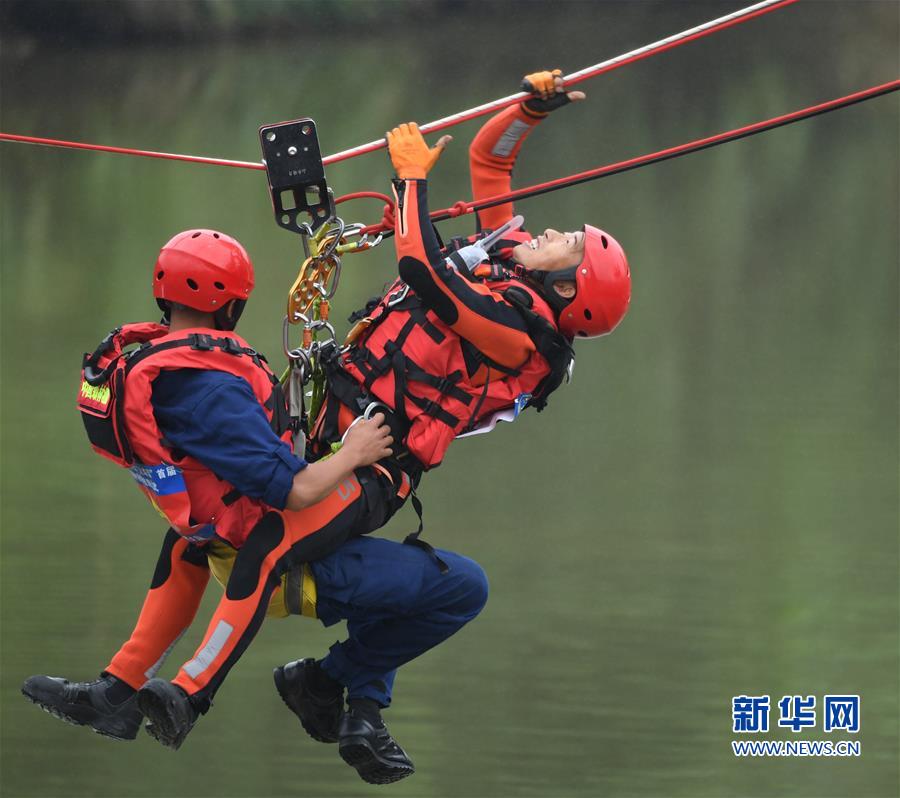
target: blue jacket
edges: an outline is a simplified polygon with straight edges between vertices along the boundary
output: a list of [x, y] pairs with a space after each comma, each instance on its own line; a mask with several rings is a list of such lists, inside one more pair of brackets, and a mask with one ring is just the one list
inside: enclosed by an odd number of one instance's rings
[[258, 499], [277, 509], [284, 509], [294, 476], [308, 464], [296, 456], [271, 428], [263, 410], [246, 381], [237, 376], [214, 370], [180, 369], [162, 372], [153, 383], [151, 400], [158, 425], [171, 446], [198, 460], [220, 478], [230, 483], [245, 496]]

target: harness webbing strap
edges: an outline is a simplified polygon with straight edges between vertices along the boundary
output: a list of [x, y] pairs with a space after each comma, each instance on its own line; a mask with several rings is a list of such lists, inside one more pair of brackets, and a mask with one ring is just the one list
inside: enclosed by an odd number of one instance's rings
[[[358, 345], [351, 350], [350, 359], [363, 373], [365, 390], [370, 391], [375, 381], [390, 371], [394, 372], [394, 410], [407, 416], [404, 403], [408, 400], [428, 414], [453, 428], [459, 422], [458, 418], [441, 407], [438, 402], [415, 395], [409, 390], [409, 381], [420, 382], [434, 389], [442, 396], [449, 396], [468, 406], [472, 401], [471, 395], [456, 386], [463, 376], [461, 370], [442, 377], [429, 373], [403, 352], [403, 347], [413, 330], [420, 326], [436, 343], [441, 343], [446, 337], [427, 317], [418, 298], [412, 295], [412, 302], [407, 298], [393, 306], [386, 303], [376, 322], [381, 322], [392, 310], [406, 310], [410, 315], [394, 339], [386, 342], [384, 347], [385, 353], [381, 358], [377, 357], [367, 348]], [[406, 302], [405, 309], [399, 306]]]
[[263, 366], [265, 359], [255, 350], [249, 347], [242, 347], [233, 339], [225, 337], [221, 338], [214, 338], [210, 335], [194, 333], [180, 339], [175, 339], [158, 344], [147, 342], [138, 349], [124, 355], [126, 362], [125, 370], [126, 374], [139, 363], [151, 355], [161, 351], [165, 351], [186, 346], [197, 351], [211, 351], [217, 347], [227, 353], [236, 356], [247, 355], [254, 363], [258, 367], [264, 371], [272, 384], [278, 381], [271, 371]]
[[488, 366], [483, 389], [466, 425], [464, 432], [468, 432], [475, 428], [478, 420], [479, 414], [487, 395], [490, 384], [491, 375], [490, 366]]
[[[147, 358], [160, 352], [186, 347], [199, 351], [211, 351], [217, 348], [234, 356], [248, 356], [255, 366], [265, 374], [272, 386], [272, 392], [264, 404], [265, 409], [271, 412], [270, 428], [280, 438], [289, 427], [290, 417], [286, 407], [280, 383], [271, 370], [264, 365], [266, 358], [250, 347], [242, 347], [235, 339], [225, 336], [218, 338], [202, 333], [192, 333], [183, 338], [170, 340], [155, 345], [152, 341], [146, 341], [137, 349], [116, 355], [107, 368], [117, 382], [117, 392], [120, 396], [126, 377], [132, 369]], [[222, 501], [225, 506], [230, 506], [244, 496], [236, 487], [222, 495]], [[124, 402], [120, 401], [116, 403], [117, 421], [121, 430], [125, 430], [124, 409]], [[120, 442], [123, 448], [123, 455], [129, 460], [133, 459], [130, 442], [123, 433]], [[126, 358], [124, 367], [121, 371], [115, 370], [115, 365], [122, 357]], [[109, 335], [106, 341], [112, 340]]]
[[407, 535], [403, 542], [404, 544], [417, 546], [427, 552], [435, 561], [442, 575], [450, 571], [450, 566], [443, 560], [439, 556], [433, 546], [420, 537], [424, 527], [423, 520], [423, 506], [414, 489], [411, 489], [409, 497], [414, 510], [418, 517], [418, 527], [416, 531]]

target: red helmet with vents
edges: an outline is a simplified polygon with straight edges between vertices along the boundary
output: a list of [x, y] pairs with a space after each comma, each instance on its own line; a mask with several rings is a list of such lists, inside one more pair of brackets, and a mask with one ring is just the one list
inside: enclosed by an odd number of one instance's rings
[[252, 263], [244, 247], [234, 238], [216, 231], [205, 229], [195, 229], [179, 233], [163, 246], [156, 263], [153, 276], [153, 295], [164, 310], [170, 301], [203, 312], [216, 312], [233, 299], [246, 302], [254, 286], [254, 273]]
[[[585, 224], [585, 253], [581, 263], [573, 269], [576, 286], [576, 295], [559, 313], [558, 327], [563, 333], [571, 337], [597, 337], [611, 332], [625, 316], [630, 302], [631, 286], [630, 269], [623, 249], [615, 239], [600, 229]], [[563, 277], [563, 272], [555, 272], [554, 277]]]

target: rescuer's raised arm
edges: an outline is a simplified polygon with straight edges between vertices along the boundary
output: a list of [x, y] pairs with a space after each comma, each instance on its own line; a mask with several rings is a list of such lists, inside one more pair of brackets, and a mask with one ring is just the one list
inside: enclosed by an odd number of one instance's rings
[[471, 282], [443, 257], [428, 214], [426, 174], [439, 157], [441, 145], [429, 150], [416, 126], [412, 124], [398, 127], [388, 134], [389, 149], [398, 179], [394, 185], [396, 204], [395, 242], [400, 276], [415, 292], [427, 307], [459, 335], [473, 343], [488, 357], [503, 366], [514, 368], [519, 366], [528, 358], [535, 348], [520, 314], [485, 285]]
[[[523, 83], [530, 85], [533, 97], [516, 105], [508, 107], [489, 119], [474, 138], [469, 149], [470, 169], [473, 200], [510, 192], [512, 171], [522, 144], [533, 128], [552, 111], [570, 102], [584, 99], [584, 93], [579, 91], [565, 92], [560, 69], [535, 73], [525, 76]], [[514, 213], [512, 202], [478, 211], [479, 229], [495, 229], [511, 219]]]

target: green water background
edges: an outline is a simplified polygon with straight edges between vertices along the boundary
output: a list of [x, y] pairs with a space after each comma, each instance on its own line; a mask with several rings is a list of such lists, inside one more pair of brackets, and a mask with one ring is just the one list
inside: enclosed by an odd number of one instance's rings
[[[399, 796], [895, 796], [898, 790], [898, 102], [895, 95], [751, 139], [522, 203], [531, 230], [567, 229], [587, 220], [612, 232], [627, 249], [635, 278], [631, 313], [611, 338], [579, 344], [575, 380], [541, 413], [453, 447], [444, 465], [423, 482], [428, 539], [478, 559], [489, 574], [492, 595], [482, 616], [450, 641], [402, 669], [387, 720], [419, 772], [388, 790]], [[276, 697], [269, 671], [290, 658], [323, 654], [337, 633], [296, 619], [267, 623], [181, 751], [173, 755], [142, 733], [135, 743], [117, 744], [54, 720], [23, 700], [18, 686], [32, 672], [92, 678], [128, 635], [150, 577], [164, 528], [124, 473], [89, 452], [73, 405], [81, 353], [119, 322], [155, 318], [148, 277], [159, 245], [180, 228], [208, 225], [244, 241], [256, 263], [258, 287], [241, 323], [242, 333], [279, 363], [281, 307], [298, 262], [299, 241], [274, 225], [261, 173], [5, 144], [0, 145], [2, 236], [2, 638], [0, 790], [4, 796], [356, 796], [376, 793], [338, 759], [335, 747], [312, 743]], [[135, 44], [87, 43], [74, 34], [2, 41], [2, 130], [256, 161], [256, 126], [308, 114], [316, 118], [325, 153], [368, 141], [401, 120], [426, 121], [515, 90], [520, 74], [550, 64], [574, 70], [735, 9], [736, 3], [570, 3], [469, 6], [354, 3], [337, 24], [303, 23], [308, 4], [285, 4], [297, 31], [213, 42], [201, 33]], [[588, 102], [556, 113], [528, 142], [514, 176], [518, 186], [630, 157], [846, 94], [898, 76], [898, 6], [891, 2], [808, 2], [587, 83]], [[861, 758], [736, 760], [731, 751], [731, 696], [795, 694], [861, 694]], [[347, 261], [333, 317], [342, 319], [393, 274], [391, 243]], [[465, 148], [478, 122], [462, 125], [431, 181], [435, 208], [469, 196]], [[390, 171], [383, 152], [334, 166], [327, 171], [336, 192], [387, 188]], [[217, 596], [212, 586], [196, 622], [163, 671], [171, 676], [197, 645]], [[376, 202], [343, 207], [347, 220], [377, 220]], [[406, 511], [385, 532], [398, 539], [415, 523]], [[774, 710], [767, 739], [789, 739]], [[445, 235], [471, 230], [468, 218], [441, 226]], [[824, 740], [821, 714], [816, 728], [797, 737]]]

